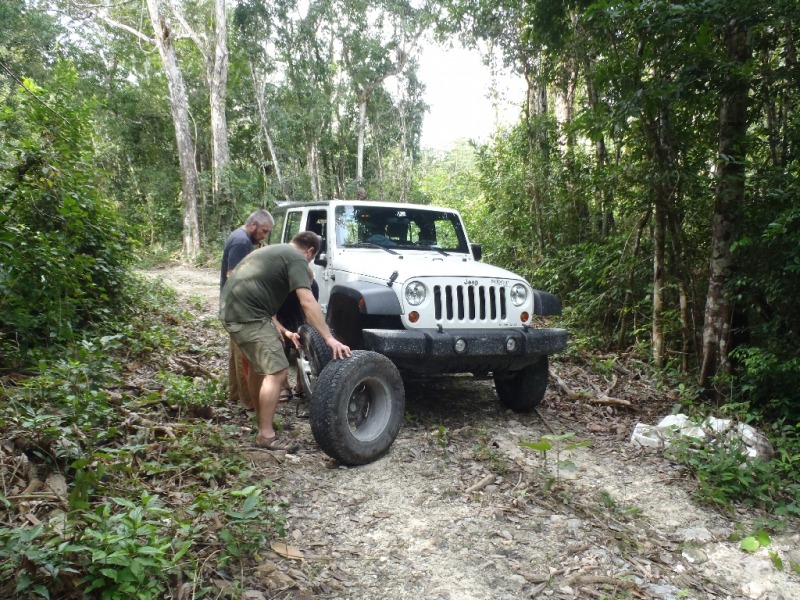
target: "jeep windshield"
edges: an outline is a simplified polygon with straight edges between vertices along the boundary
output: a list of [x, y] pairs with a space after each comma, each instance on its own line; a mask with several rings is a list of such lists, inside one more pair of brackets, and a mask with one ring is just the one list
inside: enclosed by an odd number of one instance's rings
[[467, 241], [458, 215], [451, 212], [404, 207], [380, 206], [342, 205], [336, 208], [336, 238], [338, 247], [353, 248], [375, 248], [434, 251], [444, 254], [448, 252], [469, 253]]

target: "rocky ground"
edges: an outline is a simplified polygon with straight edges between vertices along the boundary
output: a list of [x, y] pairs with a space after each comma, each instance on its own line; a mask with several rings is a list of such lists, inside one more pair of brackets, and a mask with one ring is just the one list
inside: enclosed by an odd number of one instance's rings
[[[499, 407], [491, 382], [456, 377], [424, 382], [406, 382], [406, 421], [387, 457], [360, 468], [342, 468], [320, 451], [313, 439], [302, 402], [283, 403], [279, 411], [303, 449], [298, 455], [285, 456], [252, 448], [252, 415], [234, 408], [229, 417], [241, 425], [241, 442], [256, 467], [276, 483], [276, 500], [286, 501], [289, 520], [286, 541], [264, 552], [262, 563], [240, 578], [248, 598], [516, 599], [521, 598], [760, 598], [774, 600], [800, 598], [800, 577], [788, 569], [790, 562], [800, 563], [800, 536], [794, 528], [773, 537], [769, 548], [746, 554], [732, 536], [756, 526], [759, 513], [739, 509], [723, 515], [692, 500], [693, 483], [687, 473], [655, 452], [630, 446], [630, 434], [637, 421], [654, 423], [670, 412], [676, 399], [650, 385], [639, 368], [610, 356], [585, 360], [552, 360], [553, 382], [537, 415], [516, 415]], [[210, 269], [171, 267], [148, 272], [174, 287], [200, 323], [212, 323], [217, 311], [218, 273]], [[584, 441], [590, 445], [545, 454], [520, 445], [553, 434], [574, 434], [562, 446]], [[222, 329], [202, 342], [214, 346], [215, 358], [208, 368], [215, 377], [226, 375], [227, 340]], [[781, 556], [785, 567], [778, 571], [767, 552]], [[570, 471], [556, 466], [568, 458], [576, 467]]]

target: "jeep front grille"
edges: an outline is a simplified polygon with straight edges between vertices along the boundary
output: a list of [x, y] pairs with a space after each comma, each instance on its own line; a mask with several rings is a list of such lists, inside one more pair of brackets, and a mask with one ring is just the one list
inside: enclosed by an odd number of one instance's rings
[[435, 285], [433, 289], [435, 312], [435, 319], [439, 322], [491, 322], [507, 320], [506, 298], [507, 294], [505, 287], [478, 285]]

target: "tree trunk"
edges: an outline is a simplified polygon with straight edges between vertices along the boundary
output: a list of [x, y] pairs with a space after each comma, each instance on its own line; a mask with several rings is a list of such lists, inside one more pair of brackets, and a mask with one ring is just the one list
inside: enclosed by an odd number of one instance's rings
[[322, 192], [319, 171], [319, 160], [318, 149], [316, 139], [306, 143], [306, 157], [307, 171], [309, 176], [312, 200], [322, 200]]
[[359, 95], [358, 112], [357, 150], [356, 183], [357, 187], [363, 186], [363, 176], [364, 148], [366, 124], [367, 117], [366, 113], [368, 97], [368, 93], [364, 91]]
[[209, 88], [210, 112], [212, 136], [212, 193], [217, 202], [222, 198], [230, 195], [229, 176], [230, 154], [229, 150], [226, 111], [227, 81], [228, 75], [227, 20], [226, 0], [215, 0], [215, 41], [213, 58], [209, 56]]
[[[746, 155], [747, 106], [750, 83], [744, 67], [750, 58], [751, 50], [748, 43], [746, 26], [734, 21], [725, 32], [725, 40], [727, 57], [737, 70], [728, 79], [728, 84], [722, 92], [719, 114], [719, 153], [717, 163], [717, 184], [712, 229], [710, 268], [703, 332], [703, 356], [699, 380], [700, 384], [708, 390], [712, 388], [712, 379], [716, 376], [724, 377], [730, 374], [729, 353], [730, 327], [732, 308], [724, 290], [730, 279], [732, 264], [731, 246], [738, 222], [738, 208], [744, 202], [745, 185], [744, 159]], [[717, 395], [726, 396], [726, 389], [717, 387]]]
[[653, 363], [659, 368], [663, 368], [666, 362], [665, 343], [662, 319], [664, 304], [665, 266], [664, 262], [666, 230], [665, 223], [666, 219], [663, 200], [657, 199], [655, 206], [654, 229], [653, 272], [652, 315], [651, 343]]
[[175, 130], [179, 162], [182, 179], [183, 227], [183, 255], [188, 258], [194, 258], [200, 250], [200, 241], [197, 205], [198, 176], [195, 161], [195, 149], [189, 122], [188, 100], [183, 80], [172, 43], [171, 30], [160, 12], [157, 0], [146, 0], [155, 35], [155, 43], [159, 51], [168, 85], [171, 112]]
[[285, 200], [290, 200], [290, 194], [285, 184], [274, 144], [270, 134], [263, 86], [259, 80], [252, 59], [249, 63], [259, 115], [261, 130], [266, 142], [276, 177], [282, 194]]
[[213, 46], [206, 36], [201, 36], [188, 22], [184, 16], [182, 5], [176, 0], [172, 0], [173, 14], [201, 53], [206, 73], [206, 79], [209, 90], [210, 120], [212, 139], [212, 192], [214, 205], [230, 191], [227, 181], [230, 158], [227, 127], [226, 106], [228, 67], [227, 28], [227, 0], [214, 0], [214, 23]]
[[[631, 268], [628, 272], [626, 292], [622, 308], [622, 315], [620, 322], [617, 343], [618, 351], [622, 352], [624, 349], [624, 344], [627, 327], [627, 321], [628, 309], [633, 303], [633, 294], [635, 278], [635, 269]], [[640, 218], [637, 223], [633, 249], [632, 252], [632, 264], [636, 262], [638, 257], [641, 244], [641, 240], [644, 229], [650, 217], [651, 209], [648, 209]]]
[[532, 65], [526, 60], [525, 67], [525, 76], [527, 88], [527, 103], [525, 115], [528, 149], [528, 182], [527, 186], [530, 203], [529, 211], [535, 226], [537, 247], [541, 257], [545, 254], [545, 244], [543, 222], [542, 199], [545, 195], [545, 188], [547, 176], [537, 170], [536, 166], [538, 162], [539, 168], [546, 171], [548, 167], [548, 142], [541, 118], [546, 115], [548, 108], [546, 84], [542, 80], [539, 61]]

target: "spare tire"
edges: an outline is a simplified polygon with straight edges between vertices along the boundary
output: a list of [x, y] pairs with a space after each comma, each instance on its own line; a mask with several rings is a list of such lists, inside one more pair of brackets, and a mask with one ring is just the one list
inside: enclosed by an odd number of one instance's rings
[[316, 329], [312, 326], [307, 324], [302, 326], [297, 330], [300, 338], [300, 348], [297, 352], [296, 366], [298, 380], [306, 396], [310, 398], [315, 388], [317, 379], [322, 371], [332, 361], [332, 352]]
[[372, 462], [384, 454], [394, 442], [401, 426], [405, 408], [404, 388], [400, 374], [394, 364], [386, 357], [375, 352], [355, 350], [351, 357], [330, 362], [319, 376], [310, 402], [310, 424], [316, 441], [324, 452], [344, 465], [362, 465]]

